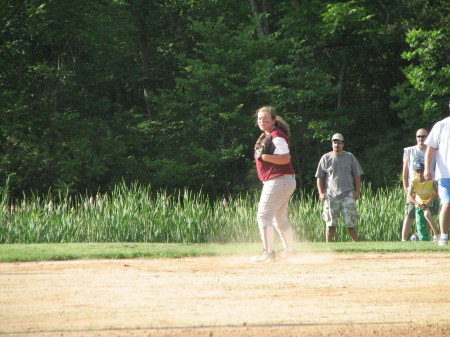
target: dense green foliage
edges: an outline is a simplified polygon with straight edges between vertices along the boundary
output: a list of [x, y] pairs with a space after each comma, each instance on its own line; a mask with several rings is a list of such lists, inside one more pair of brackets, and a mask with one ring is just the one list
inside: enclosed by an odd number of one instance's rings
[[[252, 147], [258, 133], [253, 116], [259, 106], [270, 104], [291, 124], [292, 132], [291, 143], [299, 190], [311, 190], [314, 186], [314, 172], [320, 156], [330, 149], [329, 136], [340, 131], [346, 138], [346, 149], [357, 156], [365, 172], [364, 179], [375, 188], [395, 186], [399, 182], [402, 148], [414, 144], [414, 131], [420, 127], [428, 128], [447, 114], [446, 103], [450, 95], [449, 41], [450, 7], [448, 0], [352, 0], [348, 1], [328, 0], [151, 0], [76, 0], [0, 0], [0, 182], [9, 179], [10, 201], [24, 194], [102, 193], [123, 181], [151, 185], [153, 189], [201, 191], [213, 197], [244, 192], [257, 184], [252, 156]], [[92, 236], [78, 232], [85, 241]]]
[[[135, 184], [129, 187], [122, 183], [109, 193], [73, 197], [68, 194], [60, 194], [56, 197], [48, 195], [44, 197], [36, 196], [29, 199], [16, 200], [12, 209], [8, 201], [7, 191], [3, 191], [0, 203], [0, 243], [68, 243], [91, 242], [197, 243], [229, 243], [260, 242], [256, 216], [259, 193], [243, 193], [236, 196], [214, 201], [202, 192], [190, 192], [186, 189], [169, 195], [165, 190], [154, 191], [150, 188]], [[360, 218], [358, 232], [361, 241], [399, 241], [403, 213], [404, 198], [402, 188], [380, 189], [375, 194], [370, 187], [364, 185], [359, 203]], [[325, 226], [321, 216], [323, 204], [315, 197], [305, 193], [293, 198], [290, 205], [290, 215], [292, 226], [298, 241], [307, 242], [324, 242]], [[348, 235], [343, 226], [339, 226], [334, 241], [349, 241]]]

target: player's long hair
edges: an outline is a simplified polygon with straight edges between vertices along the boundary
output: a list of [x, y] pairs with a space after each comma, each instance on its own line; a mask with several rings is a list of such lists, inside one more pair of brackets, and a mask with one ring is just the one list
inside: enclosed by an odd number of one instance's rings
[[285, 132], [288, 137], [290, 136], [290, 128], [287, 122], [281, 117], [277, 115], [275, 109], [271, 106], [263, 106], [257, 110], [255, 115], [257, 119], [257, 116], [259, 112], [263, 112], [267, 113], [271, 116], [272, 120], [276, 120], [276, 121], [275, 125], [279, 127]]

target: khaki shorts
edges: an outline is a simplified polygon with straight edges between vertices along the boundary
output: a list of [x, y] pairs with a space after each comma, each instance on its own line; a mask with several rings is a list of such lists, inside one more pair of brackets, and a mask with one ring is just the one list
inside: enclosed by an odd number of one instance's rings
[[357, 222], [359, 218], [356, 202], [352, 195], [347, 197], [338, 199], [334, 198], [327, 198], [324, 202], [324, 208], [322, 216], [325, 222], [327, 227], [336, 227], [341, 213], [342, 213], [345, 226], [348, 228], [352, 228], [357, 226]]
[[440, 203], [438, 198], [433, 201], [429, 208], [431, 215], [438, 215], [440, 210]]
[[408, 200], [407, 201], [405, 204], [404, 211], [404, 217], [410, 219], [415, 219], [415, 207], [414, 203]]

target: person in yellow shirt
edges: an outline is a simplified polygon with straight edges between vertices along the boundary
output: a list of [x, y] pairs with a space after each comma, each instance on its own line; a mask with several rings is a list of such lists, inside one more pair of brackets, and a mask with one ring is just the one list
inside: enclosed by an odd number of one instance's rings
[[[414, 175], [408, 195], [408, 199], [413, 202], [416, 208], [416, 213], [417, 213], [422, 211], [425, 218], [433, 231], [433, 241], [439, 241], [439, 236], [437, 226], [431, 214], [430, 209], [438, 195], [437, 192], [437, 183], [433, 180], [426, 180], [424, 176], [424, 162], [423, 158], [416, 158], [413, 162], [413, 167]], [[417, 223], [417, 230], [420, 241], [430, 241], [425, 225]]]

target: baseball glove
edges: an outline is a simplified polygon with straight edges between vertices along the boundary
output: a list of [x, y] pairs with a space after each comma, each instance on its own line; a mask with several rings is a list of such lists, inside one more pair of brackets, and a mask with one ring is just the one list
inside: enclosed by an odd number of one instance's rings
[[262, 161], [262, 155], [264, 154], [268, 154], [271, 146], [272, 137], [269, 135], [264, 134], [266, 133], [262, 133], [258, 139], [255, 145], [255, 151], [257, 155], [257, 159]]

